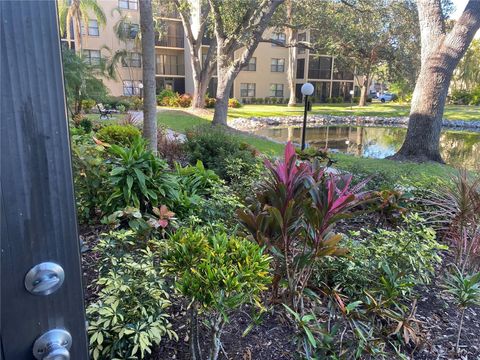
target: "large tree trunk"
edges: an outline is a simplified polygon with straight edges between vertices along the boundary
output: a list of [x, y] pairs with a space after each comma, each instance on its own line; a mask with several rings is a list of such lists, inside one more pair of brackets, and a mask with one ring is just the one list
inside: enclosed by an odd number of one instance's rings
[[208, 86], [208, 82], [205, 82], [194, 80], [194, 91], [192, 103], [192, 108], [195, 109], [203, 108], [205, 107], [205, 103], [206, 93]]
[[[209, 0], [210, 8], [213, 14], [213, 18], [215, 23], [215, 34], [217, 46], [217, 66], [218, 80], [216, 100], [214, 117], [212, 123], [214, 125], [227, 125], [228, 101], [234, 80], [242, 68], [247, 65], [258, 45], [264, 32], [270, 21], [276, 9], [282, 4], [284, 0], [266, 1], [261, 1], [259, 9], [251, 8], [245, 14], [237, 25], [235, 34], [229, 34], [225, 30], [222, 13], [223, 0]], [[251, 33], [246, 41], [240, 43], [237, 37], [237, 33], [241, 33], [248, 30]], [[235, 50], [243, 48], [239, 57], [235, 59]]]
[[231, 91], [236, 74], [235, 74], [227, 69], [221, 69], [219, 65], [218, 72], [218, 81], [216, 98], [214, 115], [212, 123], [214, 125], [227, 125], [228, 105], [229, 96]]
[[367, 105], [368, 90], [369, 84], [369, 74], [365, 74], [367, 75], [364, 75], [362, 80], [360, 97], [358, 106], [362, 107]]
[[157, 154], [157, 134], [156, 111], [156, 89], [155, 66], [155, 36], [151, 0], [143, 0], [139, 2], [142, 39], [143, 77], [143, 113], [144, 117], [143, 124], [143, 137], [147, 140], [149, 149]]
[[440, 134], [442, 125], [442, 119], [449, 85], [454, 70], [465, 53], [476, 32], [480, 27], [480, 0], [470, 0], [464, 12], [448, 35], [444, 35], [444, 24], [441, 15], [439, 0], [418, 0], [418, 8], [422, 34], [422, 65], [413, 96], [406, 138], [401, 148], [392, 158], [398, 160], [431, 161], [442, 162], [439, 147]]

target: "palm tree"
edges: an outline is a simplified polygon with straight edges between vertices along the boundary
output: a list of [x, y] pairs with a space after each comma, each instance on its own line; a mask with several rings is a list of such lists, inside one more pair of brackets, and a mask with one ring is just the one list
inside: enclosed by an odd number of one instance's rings
[[81, 53], [82, 49], [82, 38], [81, 23], [88, 27], [89, 19], [89, 14], [93, 13], [100, 26], [106, 26], [106, 17], [101, 6], [97, 2], [97, 0], [61, 0], [59, 7], [59, 18], [61, 35], [66, 34], [67, 39], [71, 40], [71, 31], [70, 24], [73, 23], [74, 31], [74, 37], [77, 53]]
[[149, 147], [155, 154], [157, 150], [156, 101], [155, 55], [155, 24], [153, 19], [152, 4], [151, 0], [143, 0], [139, 2], [140, 16], [141, 36], [143, 67], [143, 87], [144, 95], [143, 112], [144, 116], [143, 131], [143, 136], [148, 142]]

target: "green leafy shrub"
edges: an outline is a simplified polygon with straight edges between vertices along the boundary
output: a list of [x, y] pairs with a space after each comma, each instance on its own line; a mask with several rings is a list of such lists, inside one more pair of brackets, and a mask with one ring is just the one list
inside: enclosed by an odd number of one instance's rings
[[213, 108], [215, 107], [216, 99], [208, 96], [206, 96], [205, 101], [205, 107], [208, 108]]
[[240, 108], [242, 105], [238, 99], [234, 98], [230, 98], [228, 102], [228, 107], [231, 108]]
[[207, 317], [209, 324], [212, 343], [208, 359], [217, 360], [221, 344], [221, 334], [229, 312], [247, 303], [260, 305], [260, 293], [265, 290], [270, 282], [269, 269], [270, 258], [262, 253], [262, 249], [257, 245], [245, 239], [230, 236], [220, 232], [213, 234], [200, 231], [180, 230], [172, 236], [168, 243], [168, 249], [164, 257], [163, 268], [177, 278], [175, 286], [191, 303], [190, 310], [192, 329], [190, 336], [192, 353], [193, 358], [198, 351], [197, 344], [197, 330], [193, 330], [197, 325], [197, 311], [203, 312]]
[[330, 103], [334, 103], [334, 98], [330, 97], [329, 96], [326, 100], [326, 102], [332, 104]]
[[88, 306], [87, 315], [89, 322], [88, 330], [90, 341], [90, 352], [93, 359], [144, 359], [154, 346], [158, 345], [165, 336], [179, 340], [170, 323], [166, 311], [171, 305], [169, 298], [167, 286], [157, 265], [155, 254], [148, 248], [140, 250], [119, 250], [135, 244], [131, 239], [135, 237], [133, 232], [117, 232], [103, 237], [96, 249], [101, 256], [102, 269], [96, 283], [101, 289], [98, 295], [98, 300]]
[[224, 129], [219, 127], [213, 128], [210, 126], [199, 126], [187, 132], [187, 140], [185, 143], [185, 147], [190, 163], [196, 164], [199, 159], [206, 168], [214, 171], [223, 179], [229, 182], [233, 179], [227, 172], [226, 163], [229, 159], [236, 158], [241, 160], [248, 166], [255, 166], [257, 160], [253, 151], [244, 147], [237, 137], [229, 133]]
[[93, 99], [84, 99], [86, 100], [82, 100], [82, 107], [85, 113], [90, 113], [92, 109], [96, 104], [96, 101]]
[[143, 107], [143, 99], [141, 97], [137, 96], [133, 97], [132, 98], [132, 105], [131, 109], [134, 110], [141, 110]]
[[92, 131], [93, 125], [91, 120], [87, 118], [84, 118], [80, 121], [79, 125], [84, 131], [85, 133], [89, 133]]
[[335, 99], [334, 102], [337, 103], [342, 103], [344, 102], [344, 98], [342, 96], [339, 96], [334, 98]]
[[453, 90], [450, 99], [453, 104], [462, 105], [466, 105], [470, 104], [473, 100], [473, 94], [470, 92], [466, 90]]
[[353, 233], [354, 237], [348, 239], [342, 243], [344, 247], [349, 249], [348, 256], [344, 257], [330, 258], [319, 264], [316, 274], [317, 281], [322, 282], [331, 287], [341, 287], [350, 298], [357, 299], [366, 291], [381, 290], [382, 278], [386, 275], [385, 266], [387, 266], [390, 272], [400, 274], [412, 284], [428, 284], [434, 272], [434, 265], [441, 262], [440, 251], [448, 249], [436, 241], [436, 234], [434, 230], [423, 225], [424, 220], [416, 214], [412, 214], [404, 219], [404, 224], [397, 230], [378, 229], [374, 231], [366, 230], [361, 233]]
[[256, 101], [257, 104], [263, 104], [264, 103], [264, 99], [262, 98], [257, 98]]
[[171, 100], [171, 99], [175, 98], [177, 94], [172, 90], [167, 89], [163, 89], [157, 96], [157, 104], [163, 106], [170, 106]]
[[353, 103], [358, 104], [360, 100], [360, 97], [358, 96], [354, 96], [352, 100]]
[[116, 108], [119, 112], [124, 113], [126, 111], [126, 107], [124, 105], [120, 104], [119, 106], [118, 104]]
[[83, 224], [91, 222], [101, 215], [101, 208], [109, 195], [109, 185], [108, 178], [109, 166], [104, 162], [105, 148], [103, 145], [95, 143], [91, 136], [87, 135], [74, 135], [71, 139], [72, 163], [76, 196], [77, 214], [80, 223]]
[[112, 145], [107, 149], [111, 157], [112, 169], [110, 172], [110, 179], [113, 190], [105, 205], [107, 214], [110, 214], [117, 210], [120, 210], [130, 206], [140, 209], [142, 213], [150, 211], [151, 207], [159, 205], [159, 196], [166, 196], [168, 190], [171, 185], [165, 173], [167, 166], [165, 161], [157, 157], [150, 151], [145, 149], [145, 141], [139, 137], [134, 140], [129, 148], [123, 148], [117, 145]]
[[170, 192], [169, 199], [169, 203], [171, 208], [175, 209], [179, 219], [190, 224], [201, 225], [220, 223], [234, 225], [235, 219], [235, 211], [242, 206], [230, 187], [225, 186], [224, 182], [211, 170], [206, 169], [199, 160], [195, 166], [189, 165], [183, 168], [177, 163], [175, 167], [176, 183], [177, 187]]
[[128, 146], [132, 144], [136, 140], [140, 138], [141, 136], [139, 129], [131, 125], [110, 125], [102, 128], [97, 134], [98, 138], [103, 141], [108, 143], [123, 146]]

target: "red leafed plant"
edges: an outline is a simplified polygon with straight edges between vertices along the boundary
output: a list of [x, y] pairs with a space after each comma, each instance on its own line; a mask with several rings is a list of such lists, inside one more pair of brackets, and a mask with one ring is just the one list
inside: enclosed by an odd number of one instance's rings
[[456, 254], [456, 262], [463, 274], [465, 270], [472, 271], [477, 271], [480, 267], [480, 176], [468, 173], [466, 170], [459, 170], [458, 174], [452, 178], [451, 183], [447, 183], [439, 187], [426, 202], [426, 205], [433, 209], [426, 215], [427, 221], [441, 230], [454, 249]]
[[303, 291], [307, 285], [315, 263], [323, 256], [335, 256], [345, 254], [346, 250], [338, 246], [342, 236], [333, 232], [334, 223], [349, 216], [348, 211], [363, 198], [359, 191], [364, 184], [351, 187], [351, 177], [328, 173], [316, 163], [298, 161], [294, 146], [289, 142], [286, 146], [283, 160], [278, 160], [273, 164], [267, 160], [265, 164], [270, 174], [260, 187], [255, 199], [248, 208], [240, 210], [238, 214], [242, 223], [260, 245], [265, 245], [275, 258], [272, 291], [273, 298], [277, 298], [279, 294], [279, 284], [282, 279], [287, 280], [287, 291], [288, 301], [296, 312], [301, 308]]

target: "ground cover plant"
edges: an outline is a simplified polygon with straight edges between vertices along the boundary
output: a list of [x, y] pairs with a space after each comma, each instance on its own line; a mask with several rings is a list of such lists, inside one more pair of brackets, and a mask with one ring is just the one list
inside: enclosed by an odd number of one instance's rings
[[[349, 171], [332, 173], [325, 166], [328, 160], [278, 144], [277, 153], [261, 153], [247, 137], [208, 127], [191, 128], [191, 121], [197, 119], [186, 113], [177, 123], [190, 129], [187, 142], [170, 151], [168, 160], [149, 152], [139, 138], [117, 144], [98, 137], [102, 127], [94, 120], [88, 129], [79, 125], [72, 130], [72, 147], [78, 210], [81, 228], [84, 267], [87, 275], [87, 298], [91, 356], [97, 359], [127, 358], [166, 359], [281, 359], [412, 358], [417, 359], [450, 358], [479, 355], [474, 343], [477, 328], [474, 315], [478, 310], [478, 265], [475, 255], [466, 260], [465, 244], [472, 244], [470, 235], [467, 240], [453, 237], [452, 233], [475, 234], [477, 181], [462, 176], [452, 183], [447, 176], [452, 172], [436, 166], [421, 169], [409, 164], [392, 167], [388, 161], [355, 161], [335, 156], [335, 167]], [[453, 212], [439, 218], [443, 204], [449, 205]], [[450, 194], [440, 188], [444, 182], [449, 184]], [[272, 143], [262, 140], [265, 147]]]

